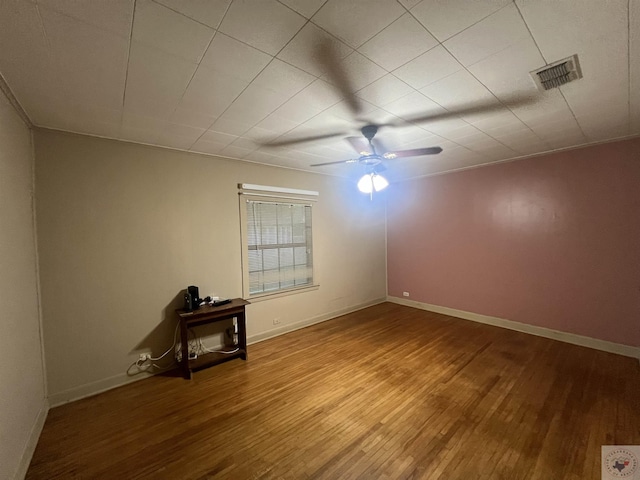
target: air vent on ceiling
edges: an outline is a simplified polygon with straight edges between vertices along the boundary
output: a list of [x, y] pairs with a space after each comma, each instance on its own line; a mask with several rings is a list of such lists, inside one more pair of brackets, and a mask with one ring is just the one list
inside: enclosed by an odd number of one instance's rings
[[553, 63], [530, 73], [534, 81], [540, 90], [547, 90], [558, 87], [575, 80], [582, 78], [582, 74], [579, 63], [577, 54], [567, 58]]

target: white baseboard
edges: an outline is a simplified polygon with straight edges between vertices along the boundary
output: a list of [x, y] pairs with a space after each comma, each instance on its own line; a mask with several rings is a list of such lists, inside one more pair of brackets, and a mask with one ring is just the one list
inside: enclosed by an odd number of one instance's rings
[[505, 319], [429, 304], [392, 296], [388, 296], [387, 301], [398, 304], [455, 317], [504, 328], [520, 332], [547, 338], [625, 356], [640, 359], [640, 347], [630, 346], [565, 332], [555, 330], [543, 327], [526, 324]]
[[[120, 374], [49, 395], [48, 400], [52, 408], [69, 402], [79, 400], [91, 396], [152, 376], [153, 374], [144, 372], [132, 377], [124, 373]], [[285, 325], [281, 327], [247, 337], [248, 344], [253, 344], [318, 323], [387, 301], [384, 297], [353, 306], [347, 308], [313, 317], [296, 323]], [[217, 348], [214, 346], [208, 348]]]
[[120, 374], [93, 382], [89, 383], [53, 394], [49, 394], [48, 400], [51, 408], [53, 408], [69, 402], [79, 400], [88, 397], [140, 380], [153, 376], [152, 373], [142, 372], [134, 377], [130, 376], [125, 373]]
[[381, 298], [328, 313], [309, 318], [302, 321], [286, 325], [247, 337], [248, 344], [254, 344], [274, 337], [310, 326], [319, 323], [369, 307], [375, 305], [385, 302], [387, 298]]
[[43, 399], [43, 403], [33, 424], [21, 458], [14, 478], [17, 480], [21, 480], [25, 478], [39, 439], [41, 433], [45, 423], [49, 409], [49, 404], [47, 399]]

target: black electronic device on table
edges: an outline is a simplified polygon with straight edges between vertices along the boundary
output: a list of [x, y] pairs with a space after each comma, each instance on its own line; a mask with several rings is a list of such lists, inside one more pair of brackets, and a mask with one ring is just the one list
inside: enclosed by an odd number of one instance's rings
[[184, 296], [184, 310], [191, 311], [199, 308], [202, 301], [199, 297], [199, 290], [197, 286], [189, 286]]
[[232, 300], [230, 299], [224, 299], [222, 300], [217, 300], [210, 303], [210, 305], [214, 307], [224, 305], [232, 302]]

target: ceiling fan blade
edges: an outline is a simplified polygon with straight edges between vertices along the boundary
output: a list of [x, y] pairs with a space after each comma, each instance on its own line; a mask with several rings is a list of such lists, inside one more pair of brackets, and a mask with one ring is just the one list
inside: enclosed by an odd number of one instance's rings
[[360, 160], [358, 159], [348, 159], [348, 160], [329, 162], [309, 165], [312, 167], [322, 166], [329, 165], [337, 164], [350, 163], [356, 163]]
[[371, 149], [365, 139], [361, 137], [346, 137], [346, 139], [351, 145], [354, 149], [359, 155], [368, 155], [372, 154]]
[[387, 159], [419, 156], [437, 154], [443, 151], [441, 147], [429, 147], [427, 148], [411, 149], [407, 150], [395, 151], [385, 153], [383, 156]]
[[431, 122], [468, 115], [493, 111], [499, 111], [505, 108], [510, 109], [533, 104], [537, 102], [537, 97], [529, 96], [517, 96], [503, 97], [500, 101], [496, 100], [489, 102], [476, 102], [468, 105], [448, 108], [444, 111], [438, 113], [423, 115], [415, 117], [406, 117], [402, 120], [398, 122], [394, 122], [378, 125], [381, 126], [399, 126], [411, 124]]
[[388, 151], [384, 143], [380, 138], [376, 137], [377, 138], [372, 139], [372, 143], [375, 149], [377, 154], [382, 155], [383, 153]]
[[306, 137], [299, 137], [290, 139], [276, 140], [262, 144], [263, 146], [270, 147], [279, 147], [292, 145], [326, 139], [344, 135], [345, 132], [334, 132], [336, 133], [331, 133], [319, 135], [315, 135]]
[[355, 89], [347, 73], [342, 66], [338, 55], [334, 45], [328, 41], [324, 41], [319, 44], [317, 53], [317, 57], [321, 64], [326, 70], [328, 76], [331, 83], [336, 86], [342, 96], [354, 115], [359, 114], [362, 110], [362, 106], [360, 100], [355, 94]]

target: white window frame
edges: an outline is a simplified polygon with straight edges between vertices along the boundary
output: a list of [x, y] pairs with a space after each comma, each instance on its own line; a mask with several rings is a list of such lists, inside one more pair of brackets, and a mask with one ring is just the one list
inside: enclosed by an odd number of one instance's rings
[[[318, 194], [313, 192], [290, 189], [281, 189], [287, 194], [291, 193], [304, 192], [304, 196], [293, 196], [281, 194], [277, 187], [262, 187], [259, 192], [247, 191], [244, 183], [238, 187], [246, 189], [240, 192], [240, 214], [242, 249], [242, 263], [243, 297], [248, 300], [256, 301], [309, 291], [320, 287], [315, 283], [316, 274], [313, 262], [313, 228], [313, 203], [317, 199], [308, 194]], [[248, 229], [248, 207], [252, 202], [286, 205], [303, 205], [311, 209], [311, 235], [310, 242], [311, 252], [307, 252], [311, 257], [311, 282], [307, 284], [262, 292], [250, 293], [249, 252]], [[280, 245], [273, 248], [283, 247]], [[250, 187], [261, 187], [256, 185]]]

